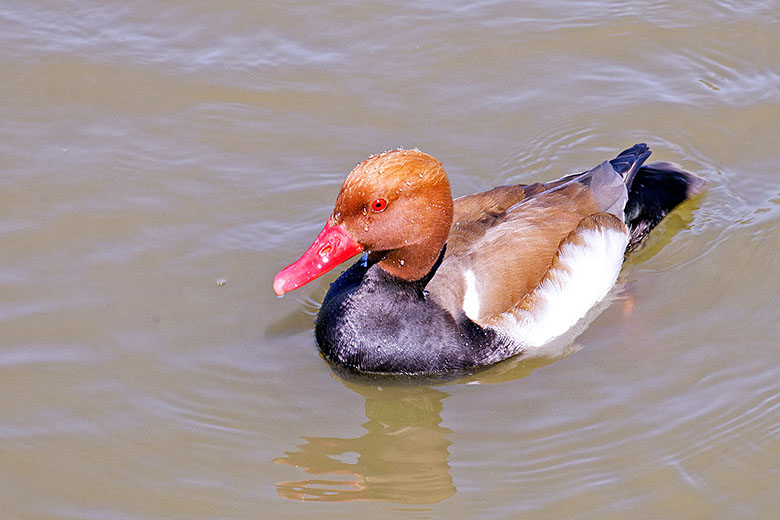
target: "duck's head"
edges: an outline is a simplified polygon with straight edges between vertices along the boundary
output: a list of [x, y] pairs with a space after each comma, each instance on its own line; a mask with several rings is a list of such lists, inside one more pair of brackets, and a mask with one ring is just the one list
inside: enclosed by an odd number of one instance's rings
[[418, 280], [427, 274], [435, 263], [447, 239], [452, 221], [453, 205], [449, 183], [441, 163], [434, 158], [415, 149], [391, 151], [372, 156], [355, 167], [346, 179], [338, 195], [334, 209], [324, 228], [309, 249], [295, 262], [277, 274], [272, 285], [277, 296], [293, 290], [326, 273], [338, 265], [359, 253], [369, 251], [370, 260], [392, 275], [410, 281]]

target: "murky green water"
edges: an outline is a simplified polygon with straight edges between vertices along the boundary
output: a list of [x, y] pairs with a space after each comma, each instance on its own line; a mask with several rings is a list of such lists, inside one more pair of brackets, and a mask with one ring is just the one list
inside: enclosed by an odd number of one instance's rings
[[[150, 519], [155, 518], [776, 518], [779, 502], [776, 483], [780, 466], [780, 173], [780, 6], [775, 2], [425, 2], [378, 5], [343, 3], [37, 2], [9, 0], [0, 7], [0, 498], [4, 518]], [[505, 183], [545, 180], [590, 167], [639, 140], [650, 143], [656, 160], [674, 160], [710, 181], [708, 193], [673, 213], [626, 265], [610, 305], [553, 360], [513, 360], [469, 379], [416, 386], [339, 379], [318, 357], [311, 330], [317, 306], [334, 274], [280, 300], [271, 293], [271, 277], [307, 247], [327, 216], [346, 172], [369, 154], [400, 146], [418, 147], [442, 160], [458, 196]]]

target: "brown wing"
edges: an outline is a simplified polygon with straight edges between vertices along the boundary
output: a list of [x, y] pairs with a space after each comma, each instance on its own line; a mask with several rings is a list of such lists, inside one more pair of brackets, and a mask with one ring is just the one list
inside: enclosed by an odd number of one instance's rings
[[500, 186], [488, 191], [460, 197], [454, 200], [454, 223], [463, 223], [481, 220], [487, 216], [498, 216], [515, 204], [543, 190], [543, 185], [539, 183], [528, 185], [512, 185]]
[[521, 184], [500, 186], [488, 191], [459, 197], [453, 201], [453, 222], [448, 240], [448, 254], [452, 254], [459, 250], [469, 247], [473, 241], [481, 236], [485, 228], [495, 224], [497, 220], [503, 217], [505, 212], [514, 205], [557, 187], [583, 174], [574, 174], [546, 183], [535, 183], [528, 185]]
[[[478, 321], [504, 312], [512, 308], [542, 280], [552, 264], [561, 242], [578, 224], [583, 218], [599, 210], [596, 198], [588, 187], [577, 182], [551, 190], [565, 181], [561, 180], [547, 185], [505, 186], [484, 193], [455, 199], [455, 217], [448, 242], [446, 254], [441, 266], [427, 287], [432, 297], [455, 316], [462, 309], [467, 288], [465, 273], [470, 272], [479, 301]], [[480, 213], [479, 206], [486, 208]]]

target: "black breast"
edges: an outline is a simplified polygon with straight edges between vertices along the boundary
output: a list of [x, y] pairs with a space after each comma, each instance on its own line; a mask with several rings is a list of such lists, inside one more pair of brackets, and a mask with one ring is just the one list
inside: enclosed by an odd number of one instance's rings
[[505, 357], [502, 353], [510, 350], [493, 330], [481, 328], [463, 314], [454, 317], [426, 296], [423, 285], [429, 277], [417, 282], [409, 282], [389, 275], [377, 265], [369, 266], [364, 258], [357, 262], [332, 284], [317, 317], [316, 336], [319, 348], [328, 361], [359, 372], [413, 374], [437, 374], [463, 370], [494, 363]]

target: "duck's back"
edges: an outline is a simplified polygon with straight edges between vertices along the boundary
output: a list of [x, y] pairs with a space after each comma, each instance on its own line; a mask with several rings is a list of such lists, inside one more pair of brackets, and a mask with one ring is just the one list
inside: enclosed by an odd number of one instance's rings
[[459, 198], [454, 201], [454, 217], [443, 263], [428, 285], [431, 296], [454, 316], [461, 310], [477, 323], [486, 324], [513, 308], [537, 287], [550, 270], [563, 242], [587, 216], [614, 212], [621, 220], [628, 192], [622, 175], [613, 168], [608, 161], [591, 170], [545, 184], [505, 186], [483, 193]]

